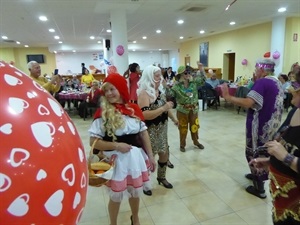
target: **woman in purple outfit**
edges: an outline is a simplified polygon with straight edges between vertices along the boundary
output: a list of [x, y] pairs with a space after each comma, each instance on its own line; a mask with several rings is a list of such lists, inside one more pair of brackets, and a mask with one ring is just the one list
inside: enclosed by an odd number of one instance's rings
[[[273, 75], [275, 63], [271, 60], [267, 59], [262, 60], [257, 62], [254, 77], [255, 82], [252, 88], [246, 98], [240, 98], [229, 95], [227, 83], [222, 86], [223, 92], [223, 96], [225, 100], [237, 105], [248, 109], [246, 121], [246, 158], [249, 163], [252, 160], [256, 149], [272, 139], [280, 125], [281, 121], [281, 117], [283, 110], [283, 92], [280, 83], [276, 77], [272, 76]], [[268, 170], [258, 171], [253, 165], [249, 165], [251, 174], [246, 174], [246, 178], [253, 180], [253, 186], [251, 185], [246, 188], [247, 192], [261, 198], [266, 198], [264, 187], [264, 181], [268, 179]]]

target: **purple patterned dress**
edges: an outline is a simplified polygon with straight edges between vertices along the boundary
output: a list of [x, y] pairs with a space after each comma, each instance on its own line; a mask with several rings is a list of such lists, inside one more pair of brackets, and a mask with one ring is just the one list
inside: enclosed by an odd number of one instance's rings
[[[246, 122], [246, 156], [248, 163], [253, 157], [255, 152], [254, 151], [257, 147], [262, 146], [268, 141], [273, 139], [273, 137], [277, 131], [280, 126], [283, 109], [283, 98], [284, 94], [282, 90], [280, 82], [274, 77], [268, 76], [269, 77], [262, 78], [256, 81], [247, 96], [255, 101], [255, 105], [248, 110]], [[268, 179], [268, 171], [258, 171], [252, 166], [250, 166], [251, 173], [254, 175], [254, 180], [262, 181]]]

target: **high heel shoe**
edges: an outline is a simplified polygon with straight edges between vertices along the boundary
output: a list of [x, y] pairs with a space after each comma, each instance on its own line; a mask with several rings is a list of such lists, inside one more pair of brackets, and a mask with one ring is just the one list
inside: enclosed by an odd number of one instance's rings
[[133, 222], [132, 215], [130, 216], [131, 224], [132, 225], [133, 225]]
[[174, 168], [174, 166], [168, 159], [167, 164], [167, 166], [172, 169]]
[[170, 183], [164, 178], [157, 178], [158, 183], [159, 185], [162, 184], [165, 188], [172, 189], [173, 187], [174, 186]]

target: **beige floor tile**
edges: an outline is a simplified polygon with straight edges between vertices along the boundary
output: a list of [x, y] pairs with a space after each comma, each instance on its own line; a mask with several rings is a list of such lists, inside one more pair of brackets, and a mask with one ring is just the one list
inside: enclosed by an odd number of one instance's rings
[[190, 196], [182, 199], [182, 200], [187, 207], [192, 213], [200, 222], [217, 217], [228, 214], [233, 212], [233, 210], [227, 205], [217, 196], [214, 193], [210, 192], [205, 192], [207, 193], [199, 194], [194, 196]]
[[271, 210], [272, 208], [270, 205], [266, 204], [260, 204], [262, 205], [258, 205], [239, 211], [236, 212], [240, 217], [250, 225], [273, 225], [271, 214]]
[[231, 213], [229, 214], [215, 218], [205, 221], [201, 222], [201, 225], [247, 225], [247, 223], [240, 217], [235, 213]]
[[148, 210], [155, 224], [156, 225], [191, 225], [197, 223], [197, 220], [191, 212], [186, 206], [179, 198], [178, 200], [168, 201], [163, 202], [159, 204], [153, 205], [148, 207]]

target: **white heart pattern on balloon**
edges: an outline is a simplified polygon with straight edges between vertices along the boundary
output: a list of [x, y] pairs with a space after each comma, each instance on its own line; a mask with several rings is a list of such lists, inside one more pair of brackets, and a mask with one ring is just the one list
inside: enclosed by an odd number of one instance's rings
[[0, 208], [0, 223], [13, 225], [22, 224], [59, 224], [63, 225], [78, 224], [85, 205], [87, 186], [87, 164], [84, 152], [84, 147], [76, 128], [69, 116], [49, 92], [23, 72], [0, 60], [0, 81], [1, 85], [0, 98], [1, 115], [0, 120], [0, 138], [1, 142], [0, 155], [0, 197], [1, 201]]

